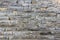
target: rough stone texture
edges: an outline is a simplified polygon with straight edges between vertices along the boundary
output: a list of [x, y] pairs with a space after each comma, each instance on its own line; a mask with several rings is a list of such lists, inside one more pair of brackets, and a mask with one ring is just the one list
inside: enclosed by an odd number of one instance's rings
[[0, 0], [0, 40], [60, 40], [60, 0]]

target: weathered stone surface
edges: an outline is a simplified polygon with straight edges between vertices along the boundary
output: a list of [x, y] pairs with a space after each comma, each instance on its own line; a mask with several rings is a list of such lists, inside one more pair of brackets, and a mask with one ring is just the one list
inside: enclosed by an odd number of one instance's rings
[[60, 40], [60, 5], [59, 7], [60, 3], [60, 0], [0, 0], [0, 40]]

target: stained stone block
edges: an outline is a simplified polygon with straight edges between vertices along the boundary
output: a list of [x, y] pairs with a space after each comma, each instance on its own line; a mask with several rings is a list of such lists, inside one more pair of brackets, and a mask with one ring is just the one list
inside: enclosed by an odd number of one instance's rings
[[60, 23], [57, 23], [57, 27], [60, 27]]
[[6, 16], [0, 16], [0, 20], [8, 20], [8, 17]]
[[57, 16], [57, 13], [48, 13], [45, 15], [50, 16]]
[[57, 18], [56, 20], [57, 17], [46, 17], [44, 18], [48, 21], [57, 21]]
[[60, 16], [60, 14], [57, 14], [57, 18], [59, 18]]
[[6, 20], [1, 20], [0, 23], [1, 23], [0, 26], [16, 26], [17, 22], [16, 20], [14, 23], [14, 20], [9, 21], [11, 20], [8, 20], [4, 21]]
[[[26, 39], [27, 37], [28, 39], [33, 38], [35, 39], [35, 37], [38, 38], [39, 37], [38, 33], [34, 32], [29, 32], [27, 31], [23, 32], [19, 32], [15, 31], [17, 32], [4, 32], [4, 36], [5, 34], [7, 38], [8, 35], [10, 35], [9, 38], [12, 34], [12, 38], [17, 38], [15, 39], [20, 38]], [[24, 36], [23, 37], [23, 35], [24, 35]]]
[[10, 39], [13, 40], [40, 40], [38, 39]]
[[32, 4], [36, 4], [38, 2], [36, 0], [32, 0]]

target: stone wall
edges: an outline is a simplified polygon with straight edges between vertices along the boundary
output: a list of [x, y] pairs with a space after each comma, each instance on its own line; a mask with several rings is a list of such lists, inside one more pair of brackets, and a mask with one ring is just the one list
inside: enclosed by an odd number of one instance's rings
[[5, 1], [3, 0], [4, 1], [0, 0], [1, 1], [3, 2], [0, 2], [0, 40], [60, 40], [60, 6], [59, 1], [51, 0], [20, 0], [16, 1], [18, 0], [13, 0], [13, 2], [9, 0], [6, 1], [6, 0]]

